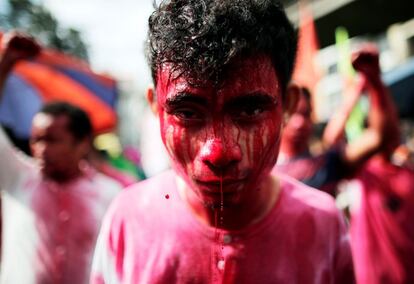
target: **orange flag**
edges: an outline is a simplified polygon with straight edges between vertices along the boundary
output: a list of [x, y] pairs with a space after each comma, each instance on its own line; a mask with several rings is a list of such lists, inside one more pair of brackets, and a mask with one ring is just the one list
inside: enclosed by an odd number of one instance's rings
[[316, 57], [319, 47], [313, 16], [309, 8], [306, 4], [306, 2], [299, 2], [299, 31], [298, 48], [295, 67], [292, 79], [299, 84], [308, 88], [311, 92], [311, 94], [315, 94], [316, 87], [318, 82], [321, 77], [321, 73], [316, 63]]

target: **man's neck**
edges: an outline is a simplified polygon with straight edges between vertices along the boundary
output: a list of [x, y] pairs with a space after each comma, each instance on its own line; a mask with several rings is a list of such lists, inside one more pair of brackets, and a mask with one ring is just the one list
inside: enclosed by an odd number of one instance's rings
[[274, 206], [279, 196], [280, 190], [279, 182], [277, 178], [269, 175], [259, 188], [252, 190], [249, 195], [249, 198], [240, 199], [239, 203], [226, 206], [225, 202], [222, 206], [213, 206], [206, 204], [198, 197], [194, 193], [182, 179], [178, 178], [178, 190], [182, 199], [188, 206], [197, 219], [209, 226], [227, 230], [239, 230], [259, 222], [269, 213]]
[[58, 184], [66, 184], [70, 183], [74, 181], [80, 177], [84, 175], [84, 173], [82, 170], [78, 169], [69, 173], [67, 172], [63, 174], [56, 174], [52, 176], [48, 176], [44, 175], [44, 178], [48, 180], [52, 181]]

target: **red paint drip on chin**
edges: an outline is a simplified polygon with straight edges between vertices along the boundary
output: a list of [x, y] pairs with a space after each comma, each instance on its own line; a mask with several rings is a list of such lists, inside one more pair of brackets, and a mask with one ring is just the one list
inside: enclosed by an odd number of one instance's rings
[[[221, 172], [220, 177], [220, 192], [221, 196], [220, 201], [220, 225], [223, 229], [223, 224], [224, 220], [223, 219], [224, 207], [224, 203], [223, 186], [223, 175]], [[220, 242], [221, 247], [220, 254], [220, 258], [223, 262], [224, 260], [223, 252], [224, 250], [224, 244], [222, 239]]]
[[210, 260], [211, 265], [210, 268], [212, 280], [213, 283], [218, 283], [219, 281], [219, 275], [217, 269], [217, 261], [218, 257], [217, 250], [217, 244], [219, 240], [219, 234], [217, 226], [217, 209], [213, 207], [214, 213], [214, 243], [211, 249]]
[[220, 208], [216, 207], [213, 208], [214, 212], [215, 242], [213, 246], [212, 264], [211, 265], [213, 281], [215, 283], [222, 283], [223, 278], [225, 258], [224, 257], [224, 248], [223, 237], [222, 232], [220, 232], [219, 228], [223, 228], [223, 216], [224, 206], [223, 187], [222, 189], [223, 183], [223, 178], [221, 173], [220, 176], [220, 191], [221, 197], [220, 204]]

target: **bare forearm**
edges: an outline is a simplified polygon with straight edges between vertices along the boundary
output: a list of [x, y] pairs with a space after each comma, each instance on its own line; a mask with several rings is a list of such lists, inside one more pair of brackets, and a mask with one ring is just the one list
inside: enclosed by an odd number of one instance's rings
[[346, 124], [353, 109], [357, 103], [364, 88], [365, 84], [365, 80], [361, 79], [363, 80], [359, 80], [355, 86], [345, 93], [344, 97], [344, 101], [339, 109], [335, 111], [328, 123], [326, 127], [323, 135], [323, 139], [324, 145], [328, 148], [338, 143], [343, 137]]
[[367, 87], [368, 94], [370, 101], [370, 109], [368, 115], [368, 127], [365, 129], [360, 137], [346, 146], [344, 153], [344, 160], [347, 164], [350, 171], [354, 171], [368, 159], [373, 155], [381, 151], [382, 147], [386, 144], [388, 139], [395, 138], [395, 134], [398, 133], [396, 114], [393, 104], [388, 91], [379, 77], [377, 78], [370, 78]]
[[353, 55], [353, 67], [365, 78], [366, 84], [366, 88], [370, 102], [370, 107], [368, 115], [368, 126], [359, 138], [346, 146], [344, 153], [344, 159], [347, 163], [350, 169], [354, 170], [365, 161], [373, 155], [382, 151], [382, 147], [386, 144], [386, 140], [395, 135], [390, 131], [394, 128], [398, 132], [396, 113], [388, 91], [381, 79], [381, 72], [379, 64], [379, 54], [377, 48], [371, 45], [367, 45]]
[[370, 79], [368, 87], [369, 97], [370, 95], [371, 110], [368, 117], [368, 126], [372, 131], [376, 132], [380, 139], [380, 146], [387, 142], [388, 139], [394, 139], [395, 135], [399, 135], [398, 117], [396, 109], [393, 101], [387, 88], [383, 83], [379, 77]]

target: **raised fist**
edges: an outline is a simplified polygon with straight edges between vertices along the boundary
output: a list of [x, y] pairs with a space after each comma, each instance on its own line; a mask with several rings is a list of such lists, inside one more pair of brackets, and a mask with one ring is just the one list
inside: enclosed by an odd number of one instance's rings
[[14, 62], [23, 59], [27, 59], [38, 55], [41, 49], [39, 44], [35, 40], [35, 39], [27, 35], [20, 33], [12, 32], [3, 36], [2, 40], [3, 50], [3, 56], [9, 60]]
[[375, 45], [371, 44], [365, 44], [357, 51], [352, 54], [352, 65], [355, 70], [370, 78], [376, 77], [380, 75], [379, 54], [378, 50]]

